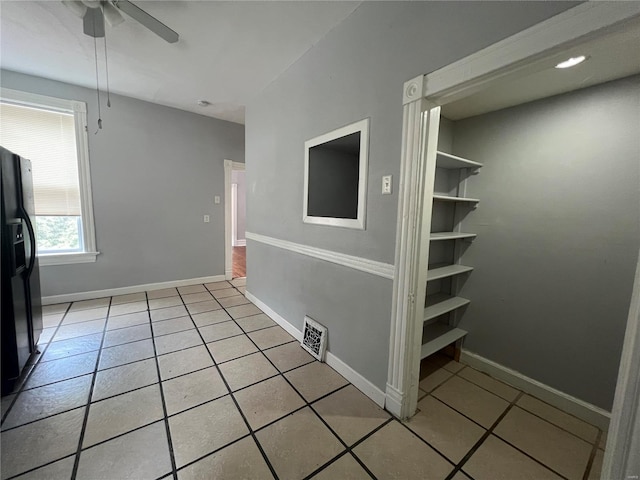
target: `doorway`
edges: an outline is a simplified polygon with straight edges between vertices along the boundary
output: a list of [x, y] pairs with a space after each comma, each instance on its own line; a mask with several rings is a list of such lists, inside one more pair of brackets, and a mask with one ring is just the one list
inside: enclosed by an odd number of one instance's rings
[[235, 162], [231, 160], [225, 160], [224, 164], [225, 174], [225, 278], [229, 280], [246, 277], [246, 241], [245, 234], [246, 212], [246, 194], [245, 167], [244, 163]]

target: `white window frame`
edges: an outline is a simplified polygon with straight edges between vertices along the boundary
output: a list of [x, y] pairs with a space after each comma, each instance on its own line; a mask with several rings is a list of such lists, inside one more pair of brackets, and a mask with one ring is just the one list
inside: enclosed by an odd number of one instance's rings
[[73, 114], [75, 129], [82, 222], [82, 229], [84, 252], [45, 254], [39, 254], [38, 257], [40, 266], [95, 262], [98, 254], [96, 242], [90, 172], [87, 126], [87, 110], [86, 103], [73, 100], [63, 99], [5, 88], [0, 88], [0, 98], [3, 102], [19, 106], [32, 107], [69, 114]]
[[[303, 222], [310, 224], [325, 225], [364, 230], [365, 228], [367, 185], [368, 159], [369, 131], [369, 119], [367, 118], [337, 129], [309, 140], [305, 142], [304, 177]], [[359, 179], [358, 177], [358, 206], [356, 219], [349, 219], [329, 217], [320, 217], [308, 215], [308, 192], [309, 170], [309, 152], [312, 147], [352, 134], [360, 131]]]

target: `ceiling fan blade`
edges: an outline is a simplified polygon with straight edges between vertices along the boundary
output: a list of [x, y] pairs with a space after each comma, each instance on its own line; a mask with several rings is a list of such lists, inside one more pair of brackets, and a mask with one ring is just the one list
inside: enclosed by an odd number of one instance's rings
[[92, 37], [96, 38], [100, 38], [105, 36], [104, 17], [101, 8], [88, 8], [83, 18], [83, 29], [85, 34]]
[[86, 12], [87, 8], [83, 3], [77, 0], [63, 0], [62, 3], [72, 11], [76, 15], [81, 18], [83, 18]]
[[113, 0], [112, 4], [119, 9], [123, 11], [144, 26], [165, 40], [170, 43], [176, 43], [179, 38], [178, 34], [155, 18], [129, 1], [125, 0]]
[[102, 7], [105, 20], [112, 27], [118, 25], [124, 21], [123, 17], [117, 9], [110, 3], [106, 1], [102, 3]]

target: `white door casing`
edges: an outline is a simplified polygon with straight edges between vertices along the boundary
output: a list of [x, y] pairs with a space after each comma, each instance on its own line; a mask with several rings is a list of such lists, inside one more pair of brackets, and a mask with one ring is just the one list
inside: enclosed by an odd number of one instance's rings
[[224, 200], [225, 222], [224, 240], [225, 242], [225, 280], [232, 280], [232, 217], [232, 170], [245, 170], [245, 164], [228, 160], [224, 160]]

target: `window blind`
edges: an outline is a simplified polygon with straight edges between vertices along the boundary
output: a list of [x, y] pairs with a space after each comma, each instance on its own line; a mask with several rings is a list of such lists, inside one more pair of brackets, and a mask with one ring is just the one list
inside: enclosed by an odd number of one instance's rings
[[65, 113], [4, 103], [0, 104], [0, 144], [4, 147], [32, 162], [32, 166], [36, 216], [81, 216], [81, 210], [74, 117], [72, 113]]

